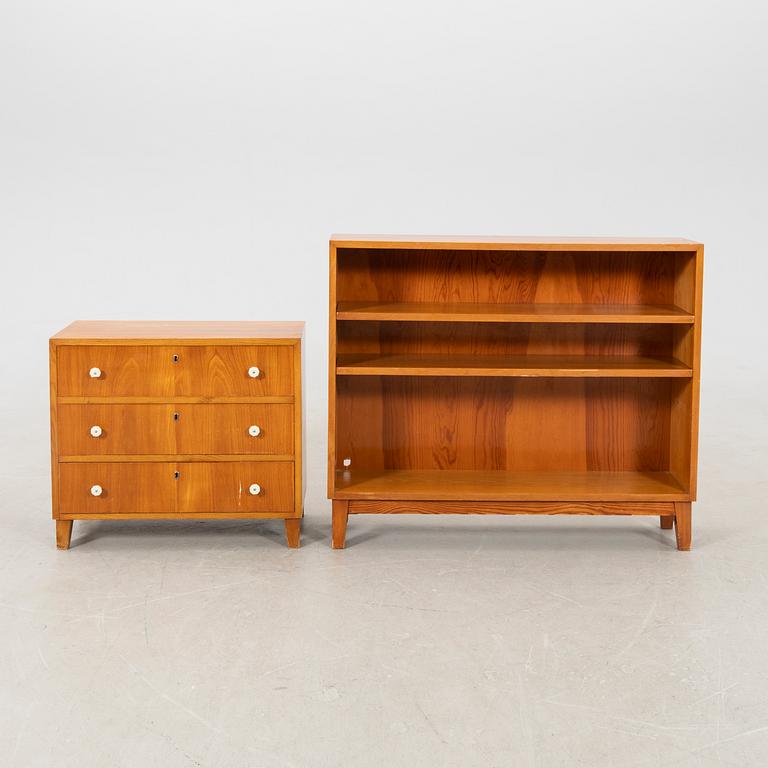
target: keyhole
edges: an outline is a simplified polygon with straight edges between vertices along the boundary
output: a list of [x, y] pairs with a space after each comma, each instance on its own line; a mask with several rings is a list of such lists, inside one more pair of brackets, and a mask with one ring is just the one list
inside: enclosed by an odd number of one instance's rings
[[180, 473], [179, 471], [175, 471], [174, 474], [174, 479], [179, 479], [180, 475]]
[[176, 411], [173, 415], [173, 419], [174, 421], [178, 421], [180, 418], [180, 414], [177, 412]]
[[179, 355], [177, 354], [173, 354], [172, 356], [172, 360], [175, 364], [176, 363], [179, 361]]

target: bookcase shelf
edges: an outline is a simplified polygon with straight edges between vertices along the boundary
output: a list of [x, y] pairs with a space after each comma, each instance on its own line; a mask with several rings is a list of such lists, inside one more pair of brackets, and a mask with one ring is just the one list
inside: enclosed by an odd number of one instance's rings
[[333, 546], [343, 548], [349, 513], [493, 513], [658, 515], [663, 528], [675, 527], [678, 549], [690, 548], [691, 502], [695, 501], [703, 245], [682, 239], [434, 238], [419, 236], [342, 236], [331, 240], [328, 495], [333, 501]]
[[517, 377], [523, 376], [556, 377], [691, 377], [693, 371], [680, 361], [670, 357], [618, 356], [608, 357], [591, 356], [521, 355], [515, 356], [427, 355], [394, 355], [374, 356], [359, 354], [338, 356], [336, 372], [339, 375], [424, 376], [472, 376]]
[[338, 305], [336, 320], [464, 322], [495, 322], [526, 323], [535, 322], [558, 323], [649, 323], [692, 324], [695, 316], [675, 306], [603, 304], [551, 304], [435, 303], [407, 302], [374, 303], [366, 302], [343, 302]]

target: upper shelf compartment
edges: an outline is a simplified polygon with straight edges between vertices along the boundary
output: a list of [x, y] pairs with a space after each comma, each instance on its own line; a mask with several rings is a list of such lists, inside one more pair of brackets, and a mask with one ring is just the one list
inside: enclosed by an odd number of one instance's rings
[[347, 301], [338, 303], [336, 320], [456, 322], [565, 323], [631, 323], [654, 324], [692, 324], [695, 320], [693, 315], [674, 305], [521, 303], [513, 304], [479, 303], [443, 303]]

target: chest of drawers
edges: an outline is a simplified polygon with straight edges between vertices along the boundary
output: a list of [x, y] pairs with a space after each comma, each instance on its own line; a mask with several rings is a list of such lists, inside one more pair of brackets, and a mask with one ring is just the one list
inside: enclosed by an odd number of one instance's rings
[[302, 432], [302, 354], [303, 322], [154, 322], [82, 321], [73, 323], [50, 339], [52, 502], [58, 548], [68, 549], [74, 520], [245, 518], [283, 518], [288, 546], [298, 548], [303, 507], [304, 470]]

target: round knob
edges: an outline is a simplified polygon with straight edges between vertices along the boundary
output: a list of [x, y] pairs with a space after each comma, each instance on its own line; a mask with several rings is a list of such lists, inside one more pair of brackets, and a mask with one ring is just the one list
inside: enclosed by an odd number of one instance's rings
[[248, 369], [248, 376], [252, 378], [257, 378], [259, 377], [261, 372], [260, 371], [259, 367], [255, 366], [253, 366]]
[[249, 435], [253, 437], [255, 437], [259, 436], [261, 432], [261, 428], [257, 425], [251, 425], [248, 430]]
[[96, 367], [92, 367], [89, 371], [89, 376], [92, 378], [100, 378], [102, 373], [100, 368]]
[[94, 485], [90, 488], [90, 492], [92, 496], [97, 497], [101, 496], [103, 490], [101, 486], [97, 484], [95, 485]]
[[103, 431], [101, 427], [99, 425], [95, 425], [90, 428], [90, 435], [95, 438], [97, 438], [101, 436]]
[[255, 483], [249, 486], [249, 493], [252, 495], [259, 495], [261, 492], [261, 486], [257, 483]]

